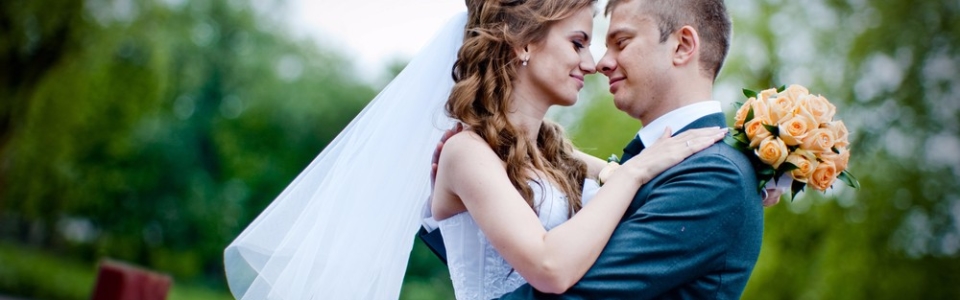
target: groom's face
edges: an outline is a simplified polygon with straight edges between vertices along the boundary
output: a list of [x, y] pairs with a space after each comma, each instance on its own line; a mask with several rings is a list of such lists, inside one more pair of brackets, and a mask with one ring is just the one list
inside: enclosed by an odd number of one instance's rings
[[655, 19], [643, 11], [640, 1], [630, 1], [619, 5], [612, 11], [609, 29], [606, 38], [607, 51], [597, 65], [597, 69], [609, 78], [610, 86], [609, 90], [613, 94], [616, 107], [635, 118], [643, 120], [645, 116], [662, 104], [658, 92], [667, 87], [670, 82], [670, 71], [672, 66], [669, 43], [660, 43], [660, 32]]

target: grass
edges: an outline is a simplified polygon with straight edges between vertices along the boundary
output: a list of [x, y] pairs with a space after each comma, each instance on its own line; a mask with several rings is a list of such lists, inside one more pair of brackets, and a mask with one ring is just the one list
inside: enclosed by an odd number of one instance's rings
[[[19, 297], [37, 299], [89, 299], [93, 289], [96, 276], [97, 262], [87, 262], [62, 257], [55, 254], [17, 244], [5, 242], [0, 242], [0, 294]], [[214, 299], [233, 299], [228, 292], [197, 285], [178, 284], [174, 278], [174, 283], [166, 298], [173, 300]]]

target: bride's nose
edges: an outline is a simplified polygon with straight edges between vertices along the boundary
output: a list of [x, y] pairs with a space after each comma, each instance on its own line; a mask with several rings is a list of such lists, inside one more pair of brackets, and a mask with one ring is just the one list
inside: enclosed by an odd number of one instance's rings
[[592, 55], [588, 54], [587, 54], [585, 59], [581, 59], [580, 69], [586, 74], [592, 74], [596, 73], [597, 69], [597, 66], [593, 59]]

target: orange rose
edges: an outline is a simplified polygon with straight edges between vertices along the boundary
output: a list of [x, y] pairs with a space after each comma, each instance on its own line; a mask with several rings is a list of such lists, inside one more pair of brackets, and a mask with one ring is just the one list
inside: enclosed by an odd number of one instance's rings
[[778, 97], [768, 99], [767, 103], [769, 108], [770, 114], [770, 120], [780, 123], [784, 122], [788, 118], [792, 117], [792, 111], [794, 108], [795, 104], [794, 100], [780, 93], [781, 96], [776, 96]]
[[801, 144], [802, 140], [807, 136], [808, 132], [812, 130], [811, 126], [816, 124], [806, 115], [794, 115], [794, 116], [780, 123], [779, 128], [779, 136], [788, 146], [796, 146]]
[[826, 123], [831, 121], [834, 116], [836, 112], [836, 107], [832, 104], [824, 97], [820, 96], [807, 95], [801, 99], [806, 99], [806, 107], [809, 111], [816, 119], [817, 123]]
[[788, 155], [788, 150], [783, 141], [775, 137], [770, 136], [763, 140], [755, 151], [758, 158], [763, 162], [771, 166], [775, 169], [779, 167], [786, 159]]
[[781, 91], [781, 95], [788, 97], [794, 102], [795, 102], [803, 96], [809, 94], [809, 91], [804, 87], [799, 85], [793, 84], [788, 87], [782, 93]]
[[778, 94], [776, 89], [769, 89], [761, 91], [758, 95], [758, 100], [763, 101], [767, 101], [770, 97], [770, 96]]
[[774, 120], [770, 116], [767, 102], [758, 99], [751, 104], [753, 104], [754, 120], [761, 120], [765, 124], [772, 125]]
[[750, 141], [750, 147], [755, 148], [765, 139], [773, 135], [763, 126], [764, 124], [761, 120], [756, 118], [745, 124], [744, 131]]
[[820, 128], [820, 122], [818, 122], [816, 117], [810, 112], [809, 107], [809, 99], [810, 95], [806, 95], [798, 99], [795, 104], [793, 110], [793, 115], [803, 115], [813, 122], [809, 128], [811, 129]]
[[817, 153], [829, 152], [834, 145], [836, 139], [833, 131], [826, 129], [814, 129], [808, 133], [806, 137], [802, 141], [802, 142], [799, 148]]
[[746, 118], [749, 113], [750, 108], [753, 106], [753, 102], [755, 102], [756, 98], [751, 97], [738, 109], [735, 116], [735, 120], [734, 129], [742, 130]]
[[842, 172], [847, 169], [850, 155], [849, 151], [845, 148], [841, 147], [837, 147], [840, 154], [838, 154], [832, 151], [826, 151], [820, 154], [820, 158], [825, 161], [829, 161], [833, 162], [836, 168], [836, 172], [838, 173]]
[[790, 174], [793, 179], [797, 181], [806, 183], [810, 176], [819, 164], [814, 155], [808, 152], [801, 150], [799, 150], [788, 155], [785, 161], [799, 167], [796, 169], [791, 171]]
[[821, 127], [833, 131], [836, 139], [834, 146], [839, 148], [842, 147], [848, 147], [849, 145], [848, 137], [849, 133], [845, 125], [841, 120], [831, 122], [822, 124]]
[[818, 164], [808, 181], [808, 185], [817, 190], [823, 191], [832, 186], [838, 175], [836, 167], [832, 161], [828, 160], [824, 160]]

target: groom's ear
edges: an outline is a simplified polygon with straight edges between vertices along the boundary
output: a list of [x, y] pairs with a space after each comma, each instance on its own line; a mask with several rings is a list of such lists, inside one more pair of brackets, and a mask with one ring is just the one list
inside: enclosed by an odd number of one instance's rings
[[674, 32], [676, 47], [674, 51], [672, 61], [675, 66], [683, 66], [696, 61], [700, 46], [699, 33], [691, 26], [687, 25]]

